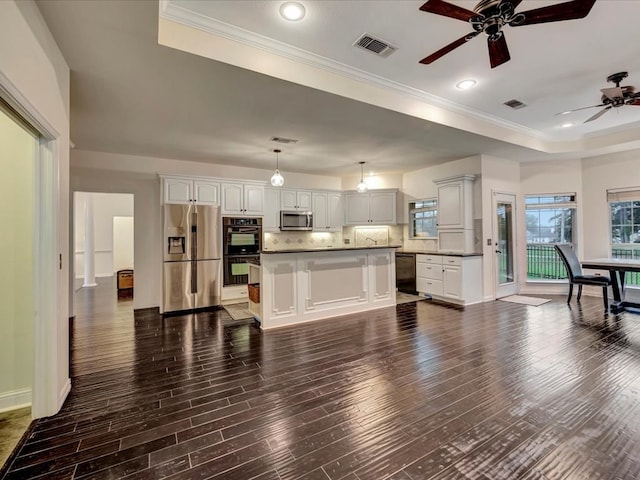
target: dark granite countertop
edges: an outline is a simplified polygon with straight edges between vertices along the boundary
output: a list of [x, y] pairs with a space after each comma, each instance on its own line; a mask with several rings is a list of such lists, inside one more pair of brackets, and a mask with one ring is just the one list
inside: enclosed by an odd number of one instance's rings
[[325, 252], [340, 251], [361, 250], [384, 249], [396, 249], [401, 247], [399, 246], [386, 246], [378, 245], [380, 246], [373, 245], [375, 246], [359, 247], [351, 247], [347, 246], [341, 247], [332, 247], [310, 248], [289, 249], [283, 250], [262, 250], [261, 253], [264, 254], [273, 254], [296, 253], [308, 253]]
[[395, 252], [398, 253], [420, 254], [427, 255], [448, 256], [461, 257], [465, 257], [482, 256], [482, 253], [464, 253], [454, 252], [432, 251], [419, 251], [399, 249]]

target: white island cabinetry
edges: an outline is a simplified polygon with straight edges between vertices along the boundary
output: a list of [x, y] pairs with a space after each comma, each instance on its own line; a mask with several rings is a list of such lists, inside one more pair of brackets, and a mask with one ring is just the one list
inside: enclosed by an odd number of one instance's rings
[[263, 253], [261, 257], [260, 278], [260, 312], [258, 316], [263, 329], [267, 329], [395, 305], [396, 298], [395, 283], [395, 248], [385, 247], [368, 248], [309, 250]]

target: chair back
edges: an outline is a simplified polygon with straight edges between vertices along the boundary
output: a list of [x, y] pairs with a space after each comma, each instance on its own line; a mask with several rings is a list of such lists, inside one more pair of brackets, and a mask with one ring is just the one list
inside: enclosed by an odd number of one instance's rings
[[581, 265], [571, 245], [569, 244], [554, 244], [555, 248], [563, 262], [566, 268], [570, 281], [573, 281], [576, 276], [582, 275], [582, 270]]

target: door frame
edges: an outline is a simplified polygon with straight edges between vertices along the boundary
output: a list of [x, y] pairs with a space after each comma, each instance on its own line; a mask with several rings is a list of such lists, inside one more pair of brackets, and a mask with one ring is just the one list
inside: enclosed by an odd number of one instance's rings
[[[65, 299], [60, 299], [58, 282], [68, 282], [69, 278], [63, 278], [63, 253], [60, 249], [61, 227], [59, 223], [60, 199], [60, 134], [7, 77], [0, 72], [0, 97], [41, 135], [35, 161], [34, 184], [35, 188], [34, 237], [33, 242], [34, 260], [33, 275], [34, 309], [33, 324], [34, 368], [33, 373], [31, 417], [38, 418], [51, 415], [57, 412], [65, 399], [71, 387], [68, 372], [59, 372], [62, 356], [69, 353], [60, 347], [68, 344], [61, 338], [63, 333], [62, 322], [67, 322], [66, 316]], [[61, 377], [67, 378], [63, 390], [58, 391], [58, 382]]]
[[[492, 190], [492, 249], [493, 281], [494, 295], [496, 299], [519, 293], [519, 270], [517, 250], [517, 194], [512, 192]], [[512, 197], [512, 200], [504, 198], [504, 202], [512, 202], [512, 224], [511, 231], [512, 239], [513, 267], [513, 281], [503, 285], [499, 284], [499, 271], [497, 245], [498, 238], [497, 205], [500, 196], [505, 196]]]

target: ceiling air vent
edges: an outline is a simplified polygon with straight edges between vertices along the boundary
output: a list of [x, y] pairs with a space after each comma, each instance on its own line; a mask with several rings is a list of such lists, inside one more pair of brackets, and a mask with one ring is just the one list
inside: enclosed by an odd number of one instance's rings
[[381, 57], [387, 57], [397, 50], [397, 47], [393, 46], [387, 42], [381, 39], [375, 37], [367, 33], [361, 34], [361, 36], [353, 45], [360, 48], [364, 49], [377, 55]]
[[527, 106], [526, 104], [516, 99], [512, 99], [503, 103], [505, 104], [505, 105], [514, 109], [518, 109], [523, 108]]
[[271, 141], [279, 143], [288, 144], [297, 143], [298, 141], [297, 139], [293, 139], [281, 137], [271, 137], [270, 140]]

